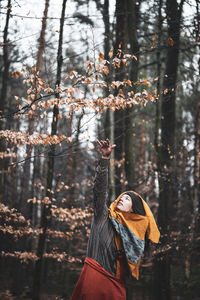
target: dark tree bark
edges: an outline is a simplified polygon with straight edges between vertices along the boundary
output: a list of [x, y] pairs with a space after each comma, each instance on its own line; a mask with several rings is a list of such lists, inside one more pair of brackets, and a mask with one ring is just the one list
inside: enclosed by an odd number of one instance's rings
[[[176, 121], [175, 96], [178, 65], [179, 49], [180, 25], [183, 2], [179, 5], [177, 1], [173, 0], [167, 0], [166, 5], [166, 11], [168, 26], [168, 45], [166, 61], [166, 69], [163, 81], [163, 94], [161, 100], [161, 145], [159, 153], [158, 169], [159, 175], [159, 186], [160, 190], [159, 195], [158, 223], [161, 229], [162, 238], [160, 239], [163, 246], [166, 244], [170, 233], [174, 228], [173, 218], [176, 211], [177, 188], [176, 183], [175, 145], [175, 119]], [[157, 260], [154, 265], [154, 278], [153, 299], [171, 300], [170, 284], [170, 259], [167, 254], [161, 260]]]
[[[3, 38], [3, 64], [2, 81], [2, 85], [0, 99], [0, 116], [2, 115], [5, 109], [5, 107], [7, 99], [8, 81], [9, 75], [9, 69], [10, 65], [9, 56], [8, 34], [9, 22], [10, 18], [11, 6], [11, 0], [8, 0], [7, 7], [6, 21], [4, 29]], [[8, 159], [5, 160], [1, 159], [0, 162], [0, 201], [4, 200], [4, 195], [5, 189], [7, 185], [7, 173], [6, 171], [8, 163]], [[1, 140], [1, 150], [2, 152], [6, 151], [6, 147], [5, 143]], [[0, 120], [0, 130], [3, 130], [4, 128], [3, 120], [1, 118]]]
[[[185, 274], [187, 285], [189, 282], [191, 272], [192, 260], [192, 252], [195, 246], [195, 235], [199, 236], [200, 228], [200, 218], [199, 214], [200, 208], [200, 99], [198, 95], [198, 98], [196, 108], [196, 114], [194, 126], [195, 130], [195, 136], [194, 159], [194, 193], [192, 199], [192, 207], [191, 220], [189, 228], [190, 239], [190, 243], [187, 250], [187, 254], [185, 258]], [[195, 30], [194, 30], [196, 37], [196, 44], [198, 45], [200, 30], [199, 6], [198, 0], [196, 3], [196, 9], [197, 15], [195, 25]], [[200, 57], [199, 59], [199, 76], [200, 74]], [[198, 88], [197, 87], [196, 92], [198, 94]], [[200, 44], [198, 47], [199, 47], [200, 50]]]
[[[43, 256], [45, 248], [46, 236], [46, 232], [50, 224], [51, 218], [51, 204], [47, 205], [44, 204], [42, 214], [41, 222], [41, 226], [42, 232], [39, 237], [37, 253], [38, 259], [35, 264], [34, 277], [32, 297], [33, 300], [39, 300], [40, 298], [41, 281], [41, 277], [43, 261]], [[63, 34], [64, 20], [66, 4], [67, 0], [63, 0], [61, 16], [60, 23], [60, 29], [58, 49], [57, 58], [57, 69], [56, 86], [60, 87], [59, 86], [61, 81], [61, 74], [63, 59], [62, 54]], [[46, 195], [51, 201], [51, 192], [53, 185], [54, 163], [55, 145], [51, 145], [50, 150], [48, 154], [47, 177], [46, 191]], [[59, 109], [55, 104], [53, 111], [53, 116], [51, 130], [51, 135], [57, 135], [57, 125]], [[56, 97], [59, 98], [59, 94], [57, 92]]]
[[[110, 26], [109, 5], [109, 0], [104, 0], [103, 9], [103, 18], [105, 30], [104, 35], [104, 55], [105, 59], [109, 61], [109, 52], [112, 44], [112, 40], [113, 36], [110, 31]], [[111, 142], [111, 144], [114, 144], [114, 113], [109, 108], [104, 115], [104, 126], [105, 138], [109, 138]], [[113, 163], [114, 159], [114, 152], [112, 152], [111, 155], [111, 159], [109, 171], [109, 198], [111, 202], [115, 200], [116, 196], [115, 189], [115, 167]], [[113, 75], [113, 73], [111, 69], [110, 72], [106, 77], [105, 75], [105, 81], [109, 84]], [[109, 95], [109, 88], [105, 87], [104, 90], [104, 95], [105, 97]]]
[[[116, 160], [121, 164], [118, 166], [116, 166], [115, 171], [116, 176], [115, 177], [116, 195], [118, 196], [122, 191], [122, 184], [120, 180], [124, 172], [124, 163], [121, 161], [124, 157], [124, 134], [125, 136], [124, 127], [124, 110], [114, 111], [114, 122], [115, 126], [114, 131], [114, 141], [116, 145], [115, 152], [114, 151], [115, 156], [115, 160]], [[116, 54], [120, 44], [122, 51], [126, 50], [127, 42], [127, 27], [126, 17], [127, 5], [127, 1], [116, 0], [116, 38], [114, 56]], [[121, 64], [120, 68], [116, 69], [115, 80], [119, 81], [123, 81], [125, 78], [125, 69], [123, 64]], [[119, 86], [119, 89], [124, 87]]]
[[[195, 123], [195, 155], [194, 176], [194, 200], [193, 204], [194, 218], [194, 223], [195, 229], [199, 234], [200, 228], [200, 217], [198, 213], [199, 211], [200, 213], [200, 154], [199, 156], [200, 150], [200, 98], [197, 105], [197, 111]], [[196, 30], [195, 28], [196, 40], [196, 41], [200, 51], [199, 39], [200, 33], [200, 19], [199, 14], [200, 8], [200, 4], [198, 0], [196, 0]], [[198, 61], [199, 65], [199, 76], [200, 74], [200, 56]]]
[[[126, 179], [128, 183], [127, 189], [134, 189], [134, 153], [133, 148], [134, 150], [133, 131], [133, 116], [132, 118], [133, 108], [127, 108], [125, 112], [125, 169]], [[136, 6], [135, 1], [127, 0], [127, 21], [128, 37], [128, 41], [130, 45], [131, 54], [138, 57], [139, 51], [139, 46], [137, 38], [137, 17]], [[131, 67], [129, 77], [133, 84], [137, 80], [138, 72], [138, 60], [133, 59], [131, 63]]]
[[[176, 195], [175, 178], [175, 120], [176, 116], [175, 101], [175, 95], [177, 76], [178, 64], [179, 48], [180, 26], [180, 21], [183, 7], [178, 5], [177, 1], [167, 0], [168, 37], [173, 40], [174, 45], [168, 45], [166, 63], [166, 69], [163, 84], [163, 94], [161, 100], [161, 144], [159, 161], [163, 164], [159, 166], [160, 174], [159, 173], [160, 185], [160, 194], [159, 217], [158, 215], [159, 224], [164, 231], [168, 230], [167, 226], [172, 226], [172, 213], [174, 206], [174, 196]], [[172, 195], [168, 194], [172, 192]]]
[[[134, 157], [133, 144], [134, 146], [133, 137], [133, 127], [132, 108], [126, 108], [126, 111], [121, 110], [115, 112], [115, 143], [117, 146], [115, 150], [115, 159], [118, 161], [123, 161], [120, 163], [120, 167], [116, 167], [116, 194], [121, 193], [123, 188], [130, 189], [134, 189]], [[136, 1], [127, 0], [125, 1], [116, 1], [116, 39], [115, 52], [121, 42], [121, 47], [122, 51], [127, 51], [127, 46], [129, 43], [130, 47], [129, 53], [130, 51], [132, 55], [138, 56], [139, 48], [137, 37], [137, 16]], [[134, 83], [137, 79], [138, 67], [138, 60], [132, 60], [129, 75], [130, 80]], [[122, 81], [126, 79], [127, 75], [126, 71], [123, 65], [116, 71], [116, 80]], [[121, 184], [121, 178], [123, 182], [126, 180], [128, 184], [127, 185]]]
[[200, 99], [199, 102], [197, 106], [196, 123], [195, 130], [195, 157], [194, 176], [194, 190], [193, 209], [193, 230], [199, 232], [200, 224], [200, 218], [198, 221], [198, 213], [200, 210], [200, 154], [199, 156], [200, 152]]
[[[109, 0], [104, 0], [103, 11], [103, 18], [105, 30], [104, 33], [104, 56], [106, 60], [109, 60], [109, 56], [108, 56], [110, 48], [110, 29], [109, 10]], [[111, 127], [110, 120], [110, 112], [108, 109], [105, 114], [104, 128], [105, 132], [105, 137], [109, 138], [110, 140], [111, 134], [111, 130], [110, 125]], [[109, 89], [106, 87], [104, 90], [104, 95], [107, 96], [109, 95]], [[105, 77], [106, 83], [107, 81], [108, 83], [111, 76], [109, 73], [109, 75]]]
[[[158, 77], [157, 84], [157, 94], [160, 95], [161, 91], [161, 45], [162, 27], [162, 14], [161, 10], [163, 5], [163, 0], [159, 0], [158, 13], [158, 31], [157, 50], [157, 54], [156, 52], [157, 60], [157, 79]], [[155, 132], [155, 138], [154, 142], [157, 158], [158, 160], [158, 147], [160, 140], [159, 134], [160, 124], [160, 102], [158, 99], [156, 102], [156, 113]]]
[[[4, 29], [3, 40], [3, 60], [4, 66], [2, 74], [2, 86], [1, 90], [0, 109], [0, 113], [4, 111], [5, 107], [6, 100], [7, 94], [8, 85], [9, 69], [10, 65], [9, 56], [8, 34], [9, 22], [10, 18], [11, 6], [11, 0], [8, 0], [7, 8], [6, 21]], [[0, 129], [2, 129], [2, 125], [0, 122]]]

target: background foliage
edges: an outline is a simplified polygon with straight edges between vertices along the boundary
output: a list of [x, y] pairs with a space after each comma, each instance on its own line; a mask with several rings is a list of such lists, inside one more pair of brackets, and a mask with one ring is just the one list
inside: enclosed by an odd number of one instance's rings
[[173, 0], [131, 1], [87, 0], [31, 1], [1, 0], [0, 5], [1, 30], [0, 51], [0, 215], [0, 299], [69, 299], [84, 262], [92, 214], [92, 191], [95, 167], [99, 156], [95, 140], [108, 138], [117, 145], [110, 162], [109, 183], [109, 202], [113, 201], [120, 192], [134, 188], [148, 203], [156, 216], [161, 232], [161, 240], [158, 246], [148, 245], [142, 261], [139, 281], [131, 280], [127, 282], [127, 299], [150, 299], [154, 300], [187, 299], [200, 299], [199, 288], [200, 269], [199, 250], [200, 132], [200, 89], [199, 84], [200, 62], [200, 25], [199, 0]]

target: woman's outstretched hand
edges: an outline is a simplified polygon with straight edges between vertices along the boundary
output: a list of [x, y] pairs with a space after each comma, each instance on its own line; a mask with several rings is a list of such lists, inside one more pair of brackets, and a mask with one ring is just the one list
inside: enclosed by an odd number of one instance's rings
[[99, 144], [102, 157], [103, 158], [109, 159], [112, 151], [116, 146], [115, 144], [113, 145], [112, 146], [109, 139], [105, 139], [107, 140], [100, 140], [102, 141], [97, 140], [98, 144]]

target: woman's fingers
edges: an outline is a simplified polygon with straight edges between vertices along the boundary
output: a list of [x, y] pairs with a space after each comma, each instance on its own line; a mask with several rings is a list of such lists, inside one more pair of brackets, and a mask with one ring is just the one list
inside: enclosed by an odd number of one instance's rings
[[106, 147], [107, 147], [107, 142], [106, 141], [102, 141], [103, 146]]
[[117, 146], [115, 144], [111, 146], [110, 140], [108, 138], [105, 140], [99, 140], [101, 141], [97, 140], [97, 142], [101, 148], [109, 148], [113, 149]]
[[97, 140], [97, 142], [101, 148], [107, 147], [107, 142], [102, 140], [101, 141]]
[[106, 139], [107, 145], [109, 148], [110, 146], [110, 140], [108, 138]]
[[98, 145], [99, 143], [100, 148], [104, 147], [103, 146], [102, 141], [97, 140]]

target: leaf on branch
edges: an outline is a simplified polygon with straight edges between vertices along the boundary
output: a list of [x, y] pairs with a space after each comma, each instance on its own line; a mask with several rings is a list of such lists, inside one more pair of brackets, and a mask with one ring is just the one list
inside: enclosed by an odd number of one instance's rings
[[174, 46], [174, 41], [170, 36], [168, 39], [168, 43], [170, 46]]
[[33, 65], [31, 69], [32, 73], [35, 73], [36, 71], [36, 67], [34, 66]]
[[119, 92], [119, 94], [124, 96], [123, 90], [121, 89], [120, 88], [118, 94]]
[[113, 56], [113, 51], [114, 51], [113, 47], [112, 47], [109, 52], [108, 54], [109, 58], [112, 58]]
[[130, 80], [126, 80], [126, 83], [130, 86], [132, 86], [132, 84]]
[[155, 95], [156, 97], [157, 94], [158, 93], [154, 90], [152, 90], [153, 95]]
[[103, 55], [100, 51], [99, 56], [101, 59], [104, 59], [104, 53]]
[[135, 55], [131, 55], [133, 56], [131, 57], [137, 61], [137, 57]]
[[32, 87], [30, 87], [27, 91], [28, 96], [32, 91]]
[[18, 71], [14, 71], [13, 73], [12, 71], [12, 77], [18, 79], [21, 75], [22, 74]]
[[103, 71], [105, 75], [108, 75], [109, 73], [109, 68], [106, 66], [104, 66]]
[[15, 96], [15, 98], [17, 101], [21, 99], [20, 98], [19, 96]]
[[165, 89], [163, 92], [164, 96], [165, 95], [168, 93], [168, 89]]
[[120, 68], [120, 66], [121, 60], [119, 58], [115, 57], [113, 60], [114, 66], [118, 68]]
[[71, 73], [66, 77], [66, 79], [70, 78], [71, 80], [75, 77], [76, 78], [78, 78], [78, 72], [74, 71], [69, 72]]
[[156, 45], [156, 41], [154, 40], [151, 44], [151, 48], [152, 48]]

